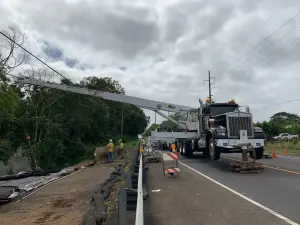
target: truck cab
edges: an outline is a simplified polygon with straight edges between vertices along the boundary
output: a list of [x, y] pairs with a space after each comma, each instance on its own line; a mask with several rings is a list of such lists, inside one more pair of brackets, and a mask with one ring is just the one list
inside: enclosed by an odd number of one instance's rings
[[[262, 158], [264, 149], [264, 141], [266, 137], [262, 129], [254, 126], [251, 114], [248, 109], [244, 111], [240, 111], [240, 106], [233, 101], [226, 103], [219, 103], [207, 104], [203, 106], [202, 111], [203, 131], [202, 136], [198, 142], [199, 144], [199, 148], [203, 148], [203, 151], [210, 155], [212, 159], [216, 160], [220, 158], [220, 153], [225, 153], [242, 152], [242, 146], [251, 145], [255, 150], [257, 159]], [[249, 151], [250, 157], [254, 157], [252, 151]], [[241, 130], [242, 132], [245, 136], [241, 136]]]
[[264, 150], [264, 141], [266, 137], [262, 129], [258, 127], [254, 127], [252, 116], [248, 107], [242, 111], [240, 106], [233, 100], [226, 103], [212, 103], [200, 104], [199, 110], [190, 110], [187, 123], [188, 131], [198, 133], [198, 138], [190, 140], [185, 139], [179, 143], [180, 151], [183, 155], [190, 156], [195, 152], [201, 152], [205, 155], [209, 156], [213, 160], [219, 160], [221, 153], [229, 153], [242, 152], [242, 148], [247, 148], [251, 158], [253, 156], [253, 149], [254, 147], [255, 158], [258, 159], [262, 158]]

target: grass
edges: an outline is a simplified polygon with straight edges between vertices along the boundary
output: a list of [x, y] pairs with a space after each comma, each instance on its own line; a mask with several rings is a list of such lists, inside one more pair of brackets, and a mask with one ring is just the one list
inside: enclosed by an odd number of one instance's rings
[[265, 144], [265, 150], [267, 153], [271, 153], [272, 151], [273, 148], [277, 154], [283, 154], [283, 151], [285, 147], [286, 149], [287, 154], [299, 154], [300, 156], [300, 141], [298, 140], [296, 141], [282, 141], [278, 142], [266, 141]]
[[124, 147], [129, 149], [133, 149], [137, 146], [136, 145], [139, 141], [137, 137], [125, 137], [127, 136], [123, 137], [124, 142], [122, 143], [124, 143]]
[[128, 173], [130, 170], [130, 166], [128, 165], [124, 168], [124, 172]]

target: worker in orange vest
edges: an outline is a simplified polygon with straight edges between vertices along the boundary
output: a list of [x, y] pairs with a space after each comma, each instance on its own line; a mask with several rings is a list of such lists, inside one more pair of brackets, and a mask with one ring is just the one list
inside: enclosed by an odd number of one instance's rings
[[109, 142], [106, 146], [107, 149], [108, 147], [108, 161], [109, 163], [113, 162], [113, 158], [114, 144], [111, 138]]
[[173, 153], [177, 153], [176, 148], [176, 146], [174, 142], [171, 144], [171, 149]]

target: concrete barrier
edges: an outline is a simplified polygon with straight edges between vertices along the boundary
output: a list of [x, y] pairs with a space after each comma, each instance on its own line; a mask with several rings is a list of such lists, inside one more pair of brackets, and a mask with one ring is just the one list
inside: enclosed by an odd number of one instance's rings
[[12, 174], [16, 174], [23, 171], [27, 172], [32, 171], [28, 157], [19, 157], [21, 158], [16, 158], [9, 161], [10, 166], [11, 168], [11, 172]]
[[6, 166], [5, 166], [3, 161], [0, 161], [0, 176], [4, 176], [9, 174], [9, 168]]

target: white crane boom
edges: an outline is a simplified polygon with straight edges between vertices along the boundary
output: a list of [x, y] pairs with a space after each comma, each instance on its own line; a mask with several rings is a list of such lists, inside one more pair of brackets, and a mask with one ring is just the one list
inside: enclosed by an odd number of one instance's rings
[[177, 113], [184, 111], [187, 113], [193, 108], [191, 107], [179, 105], [172, 104], [163, 102], [150, 100], [146, 99], [119, 94], [107, 92], [85, 88], [75, 87], [62, 84], [58, 84], [50, 83], [45, 82], [34, 79], [21, 78], [18, 82], [21, 83], [29, 84], [51, 88], [80, 94], [87, 95], [95, 97], [100, 97], [104, 99], [123, 103], [132, 104], [139, 107], [152, 110], [156, 112], [167, 119], [173, 121], [171, 122], [177, 123], [180, 127], [185, 128], [185, 126], [179, 123], [173, 119], [169, 117], [158, 111], [159, 110]]

